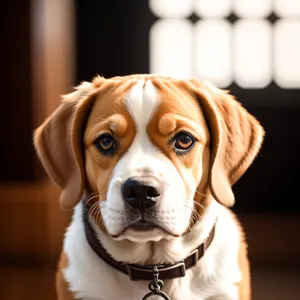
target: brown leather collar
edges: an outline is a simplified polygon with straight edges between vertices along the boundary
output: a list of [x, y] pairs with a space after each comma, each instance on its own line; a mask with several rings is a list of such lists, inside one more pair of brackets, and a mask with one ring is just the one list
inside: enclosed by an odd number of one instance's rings
[[128, 264], [115, 260], [105, 249], [97, 238], [95, 232], [91, 226], [87, 218], [84, 216], [85, 231], [86, 237], [89, 244], [96, 254], [104, 261], [112, 267], [129, 276], [131, 280], [137, 281], [138, 280], [153, 280], [153, 267], [157, 267], [159, 273], [160, 279], [170, 279], [177, 278], [185, 276], [185, 271], [190, 268], [196, 265], [197, 262], [204, 256], [205, 252], [210, 245], [214, 237], [215, 225], [213, 227], [207, 239], [186, 258], [183, 260], [173, 264], [153, 265], [149, 265], [143, 266], [135, 264]]

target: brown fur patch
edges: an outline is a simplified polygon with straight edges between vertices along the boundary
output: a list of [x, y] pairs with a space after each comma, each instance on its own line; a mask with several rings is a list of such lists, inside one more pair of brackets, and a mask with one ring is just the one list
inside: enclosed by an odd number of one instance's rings
[[[97, 222], [97, 224], [102, 230], [106, 231], [98, 205], [92, 205], [99, 202], [105, 201], [112, 172], [116, 164], [127, 150], [132, 142], [136, 131], [134, 123], [123, 103], [129, 90], [138, 80], [121, 80], [116, 79], [109, 80], [101, 86], [101, 91], [97, 96], [95, 103], [89, 117], [84, 134], [85, 156], [85, 168], [88, 188], [91, 191], [89, 205], [91, 208], [91, 213]], [[94, 144], [94, 142], [102, 133], [108, 133], [113, 136], [117, 143], [118, 148], [116, 152], [113, 156], [101, 154]]]
[[70, 292], [68, 283], [66, 281], [63, 274], [63, 270], [68, 266], [68, 259], [65, 253], [63, 252], [62, 251], [60, 258], [58, 269], [56, 276], [56, 285], [58, 300], [75, 300], [74, 294]]
[[[207, 186], [207, 181], [209, 169], [209, 146], [210, 136], [206, 125], [205, 120], [198, 103], [191, 95], [180, 80], [168, 80], [160, 78], [151, 80], [160, 95], [161, 101], [148, 126], [148, 134], [152, 143], [156, 146], [170, 159], [177, 169], [185, 184], [186, 189], [189, 190], [189, 181], [188, 183], [182, 171], [187, 171], [192, 174], [195, 181], [200, 183], [195, 194], [194, 199], [196, 201], [194, 209], [198, 212], [192, 215], [191, 225], [203, 215], [209, 202], [205, 200], [208, 191]], [[169, 141], [174, 135], [181, 131], [187, 131], [196, 137], [198, 141], [191, 150], [191, 151], [183, 155], [176, 154], [173, 149], [173, 143], [171, 146]], [[200, 170], [200, 162], [202, 162], [202, 170]]]
[[239, 296], [239, 300], [250, 300], [251, 298], [251, 282], [250, 265], [248, 257], [248, 249], [245, 234], [243, 229], [237, 217], [232, 211], [228, 209], [231, 215], [235, 222], [238, 229], [239, 230], [241, 239], [240, 244], [238, 256], [238, 263], [240, 270], [242, 278], [240, 282], [236, 283], [237, 288], [238, 286]]

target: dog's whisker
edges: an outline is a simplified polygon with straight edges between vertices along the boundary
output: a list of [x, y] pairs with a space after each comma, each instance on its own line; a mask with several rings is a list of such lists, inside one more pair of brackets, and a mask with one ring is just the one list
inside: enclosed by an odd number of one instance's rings
[[[106, 206], [106, 200], [105, 200], [101, 202], [98, 201], [94, 203], [93, 204], [89, 210], [88, 214], [88, 218], [89, 222], [96, 222], [100, 228], [104, 226], [104, 222], [102, 216], [101, 210]], [[99, 196], [100, 198], [100, 195]]]
[[93, 192], [89, 194], [88, 199], [89, 197], [99, 194], [97, 192]]
[[97, 223], [100, 228], [103, 227], [105, 227], [104, 224], [103, 218], [101, 218], [102, 215], [100, 209], [99, 209], [97, 213]]
[[99, 208], [96, 213], [96, 219], [97, 223], [100, 223], [101, 219], [101, 213]]
[[186, 207], [192, 210], [193, 214], [194, 212], [202, 221], [203, 218], [195, 209], [185, 204], [184, 207]]
[[211, 210], [209, 210], [203, 206], [204, 205], [194, 200], [194, 205], [198, 206], [199, 207], [203, 210], [206, 217], [210, 217], [215, 218], [215, 216], [213, 215]]
[[92, 216], [95, 214], [94, 213], [98, 210], [96, 209], [99, 209], [98, 202], [95, 202], [91, 207], [88, 212], [88, 218], [90, 222], [94, 219], [96, 218]]
[[97, 206], [94, 210], [92, 216], [93, 214], [93, 218], [96, 222], [97, 221], [98, 211], [99, 213], [99, 209]]
[[86, 204], [87, 204], [92, 200], [96, 198], [99, 198], [100, 196], [101, 195], [97, 194], [93, 196], [91, 196], [87, 199]]
[[191, 240], [192, 236], [192, 227], [196, 222], [197, 221], [195, 217], [196, 216], [191, 215], [193, 216], [191, 217], [193, 222], [193, 224], [189, 224], [188, 228], [187, 231], [188, 229], [188, 233], [189, 237], [188, 235], [188, 240]]
[[209, 213], [207, 209], [200, 203], [194, 200], [194, 204], [197, 205], [204, 210], [205, 213]]
[[89, 209], [89, 213], [92, 213], [95, 208], [98, 204], [96, 201], [94, 204], [93, 202], [93, 204]]
[[196, 189], [195, 192], [200, 195], [204, 197], [205, 197], [207, 196], [203, 194]]
[[105, 207], [107, 203], [106, 204], [106, 200], [103, 201], [99, 203], [100, 210]]
[[204, 210], [205, 213], [209, 213], [209, 211], [200, 203], [193, 199], [189, 198], [183, 198], [183, 200], [186, 200], [192, 202], [196, 205], [197, 205]]
[[94, 220], [94, 218], [92, 214], [89, 214], [88, 217], [89, 222], [92, 223]]

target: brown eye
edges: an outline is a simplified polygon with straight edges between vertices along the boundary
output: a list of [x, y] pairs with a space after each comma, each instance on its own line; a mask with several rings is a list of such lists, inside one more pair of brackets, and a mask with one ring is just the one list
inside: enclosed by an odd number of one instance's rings
[[113, 137], [109, 134], [103, 134], [99, 136], [94, 143], [99, 150], [105, 154], [112, 154], [116, 147], [116, 143]]
[[187, 133], [183, 132], [180, 132], [180, 134], [179, 132], [175, 138], [175, 143], [174, 147], [178, 150], [186, 150], [191, 149], [195, 142], [195, 138], [191, 135]]

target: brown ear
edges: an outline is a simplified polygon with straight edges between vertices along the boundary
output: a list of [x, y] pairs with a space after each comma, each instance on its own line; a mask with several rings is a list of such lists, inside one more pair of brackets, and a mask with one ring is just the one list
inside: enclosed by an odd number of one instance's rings
[[90, 109], [93, 104], [96, 89], [92, 83], [85, 82], [75, 89], [76, 91], [63, 97], [61, 104], [54, 112], [39, 128], [35, 130], [34, 137], [34, 144], [38, 155], [42, 163], [50, 178], [59, 185], [62, 190], [60, 201], [61, 206], [65, 209], [73, 208], [81, 198], [84, 191], [85, 183], [85, 177], [83, 156], [82, 149], [82, 136], [84, 129], [86, 119]]
[[198, 83], [196, 91], [196, 94], [207, 121], [211, 136], [211, 154], [210, 167], [209, 184], [212, 195], [219, 202], [227, 206], [232, 206], [234, 203], [234, 195], [231, 186], [241, 177], [251, 164], [258, 153], [264, 137], [264, 130], [257, 120], [250, 114], [230, 95], [225, 91], [219, 89], [208, 83]]

